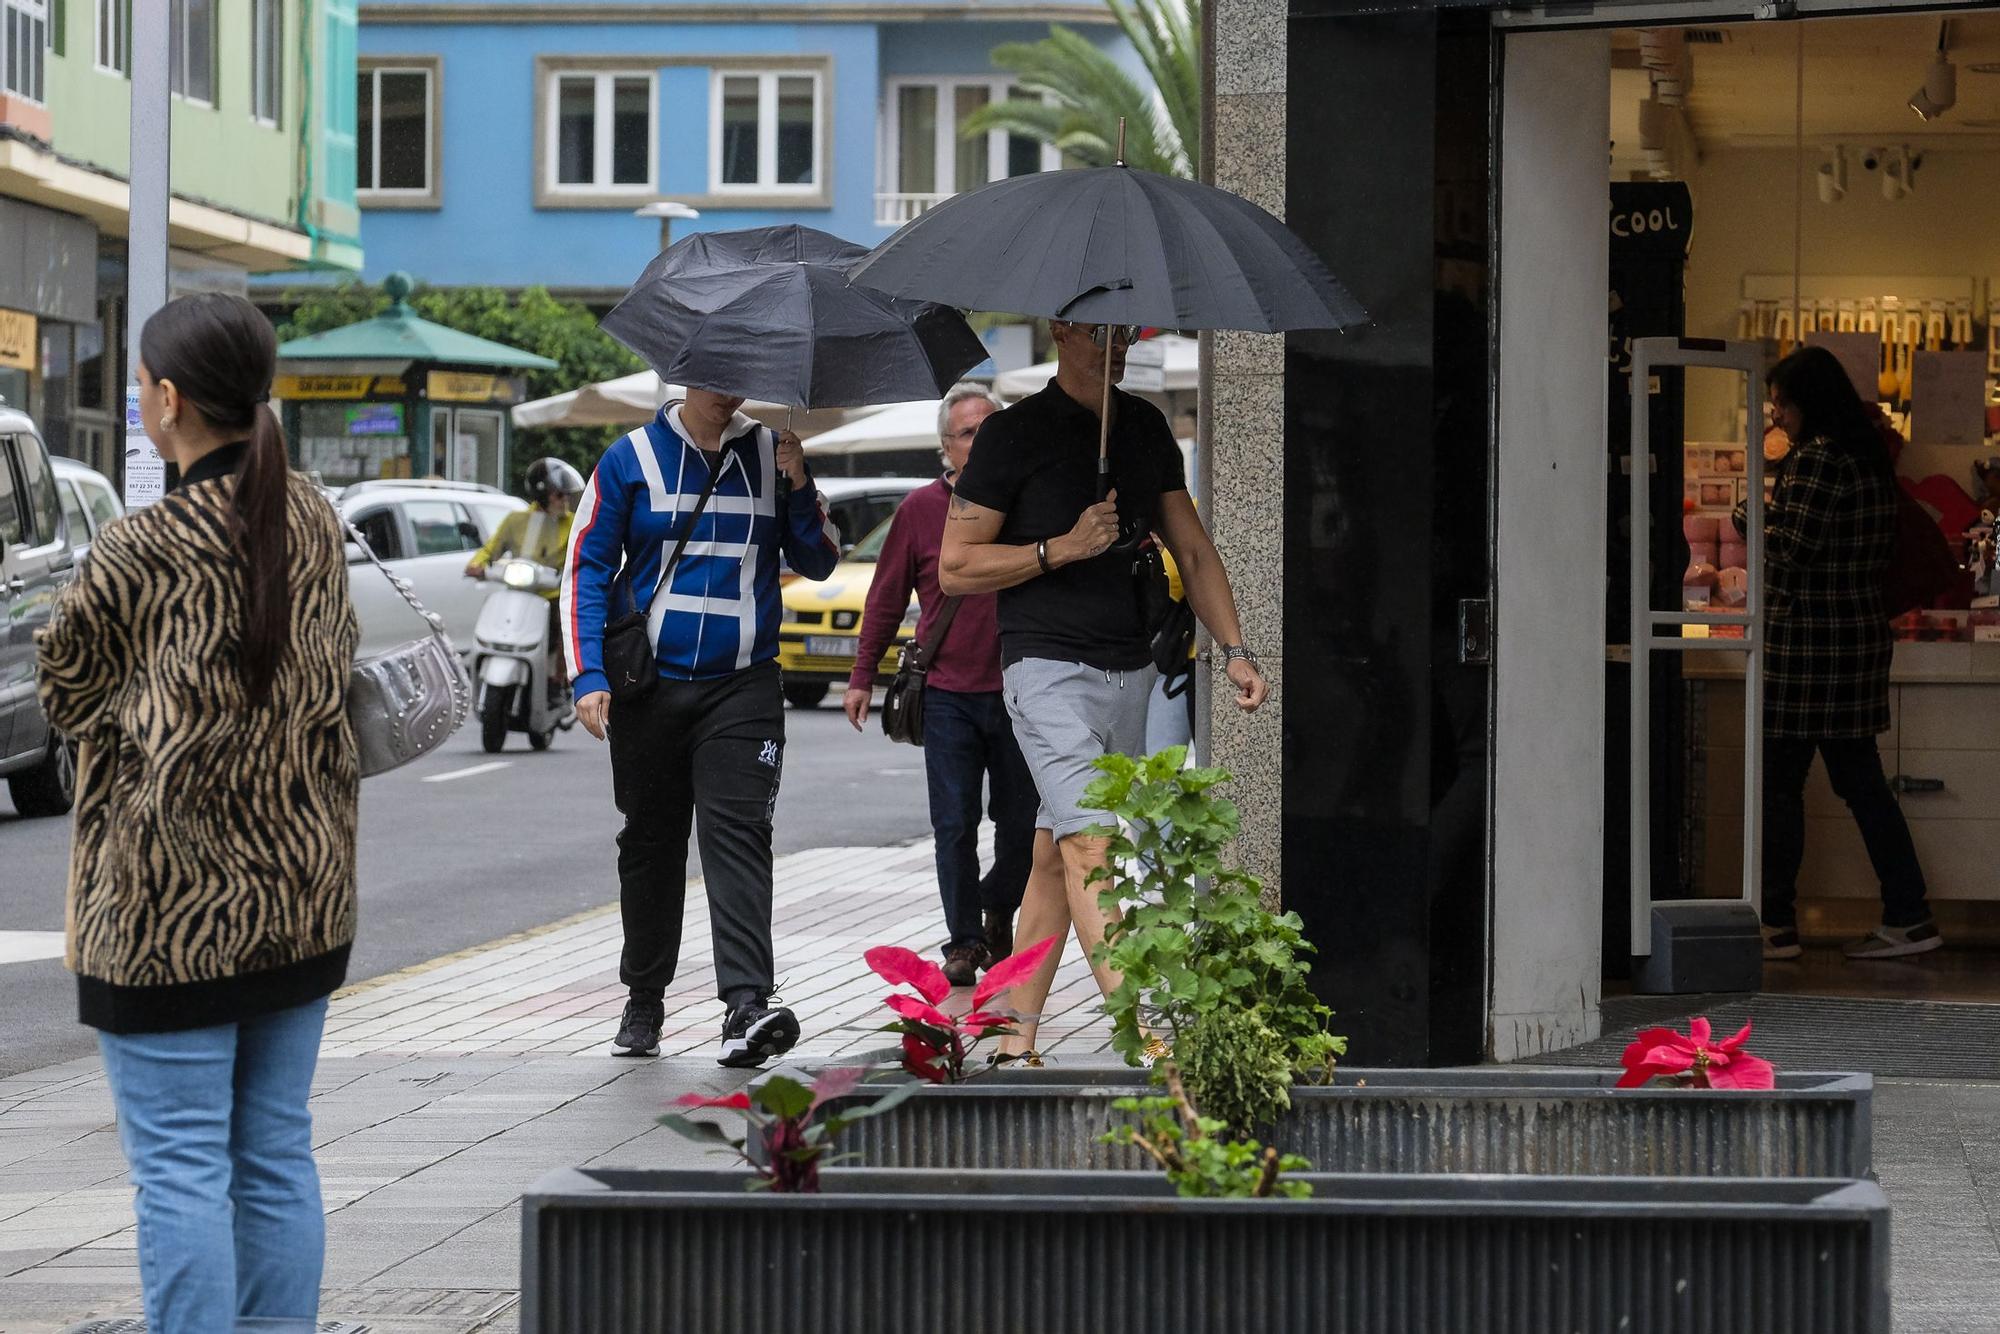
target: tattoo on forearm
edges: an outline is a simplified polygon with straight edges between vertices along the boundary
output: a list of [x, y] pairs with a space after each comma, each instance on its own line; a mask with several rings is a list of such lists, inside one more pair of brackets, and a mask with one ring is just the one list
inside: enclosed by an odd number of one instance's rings
[[973, 512], [976, 507], [955, 494], [950, 501], [948, 512], [948, 518], [954, 520], [975, 520], [978, 516]]

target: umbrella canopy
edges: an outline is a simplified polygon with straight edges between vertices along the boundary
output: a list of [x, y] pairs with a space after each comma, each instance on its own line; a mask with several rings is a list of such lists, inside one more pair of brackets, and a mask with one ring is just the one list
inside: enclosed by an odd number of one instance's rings
[[1366, 313], [1311, 250], [1275, 217], [1241, 197], [1201, 183], [1117, 166], [1016, 176], [943, 201], [909, 222], [849, 272], [853, 282], [897, 297], [942, 302], [961, 309], [1012, 312], [1093, 323], [1127, 323], [1169, 328], [1262, 331], [1349, 327], [1366, 322]]
[[[663, 382], [656, 373], [650, 370], [587, 385], [564, 393], [517, 405], [511, 411], [516, 428], [567, 426], [637, 426], [652, 419], [662, 403], [684, 396], [684, 387]], [[796, 413], [786, 405], [748, 399], [741, 408], [747, 415], [771, 425], [787, 425], [805, 439], [872, 409], [837, 409]]]
[[698, 233], [659, 254], [627, 295], [601, 323], [604, 329], [641, 356], [669, 382], [801, 408], [851, 407], [940, 395], [968, 369], [986, 358], [987, 350], [958, 311], [921, 301], [904, 301], [850, 285], [841, 266], [868, 253], [837, 238], [796, 226], [739, 233], [732, 237]]
[[813, 438], [805, 443], [808, 455], [841, 455], [941, 448], [937, 425], [941, 399], [933, 398], [890, 405]]

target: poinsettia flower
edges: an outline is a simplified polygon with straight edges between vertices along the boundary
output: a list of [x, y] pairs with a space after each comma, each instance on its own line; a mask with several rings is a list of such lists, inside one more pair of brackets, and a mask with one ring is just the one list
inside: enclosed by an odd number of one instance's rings
[[976, 1037], [995, 1029], [1010, 1026], [1017, 1021], [1011, 1014], [981, 1011], [966, 1016], [957, 1021], [959, 1029]]
[[1693, 1018], [1686, 1036], [1666, 1027], [1641, 1031], [1622, 1056], [1626, 1074], [1617, 1082], [1620, 1088], [1642, 1087], [1656, 1077], [1688, 1077], [1696, 1087], [1748, 1089], [1772, 1089], [1776, 1074], [1770, 1063], [1741, 1049], [1753, 1028], [1749, 1022], [1734, 1036], [1714, 1042], [1710, 1022], [1704, 1017]]
[[892, 984], [912, 986], [928, 1001], [934, 1005], [950, 996], [952, 986], [937, 964], [904, 947], [878, 946], [865, 951], [864, 960], [876, 974]]
[[675, 1105], [693, 1108], [709, 1108], [746, 1111], [751, 1108], [750, 1094], [746, 1091], [740, 1091], [721, 1097], [712, 1097], [696, 1092], [685, 1093], [673, 1101]]
[[954, 1021], [938, 1008], [914, 997], [899, 993], [886, 997], [885, 1004], [904, 1018], [936, 1026], [941, 1029], [950, 1030], [954, 1025]]
[[937, 1061], [943, 1050], [935, 1044], [930, 1043], [915, 1035], [905, 1033], [902, 1038], [903, 1061], [902, 1066], [905, 1071], [929, 1083], [938, 1084], [948, 1082], [949, 1076], [947, 1070]]
[[1048, 938], [993, 965], [981, 980], [973, 995], [972, 1004], [973, 1011], [981, 1011], [999, 993], [1021, 983], [1041, 965], [1049, 953], [1059, 943], [1060, 935]]

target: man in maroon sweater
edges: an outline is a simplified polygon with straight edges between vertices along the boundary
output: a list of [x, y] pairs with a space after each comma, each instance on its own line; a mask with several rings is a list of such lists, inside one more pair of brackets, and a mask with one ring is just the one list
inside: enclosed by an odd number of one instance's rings
[[[996, 595], [988, 593], [955, 599], [958, 604], [929, 669], [924, 694], [924, 754], [936, 848], [937, 874], [948, 934], [944, 950], [944, 973], [957, 986], [970, 986], [981, 969], [1011, 954], [1013, 922], [1031, 868], [1038, 797], [1003, 700]], [[939, 429], [947, 475], [908, 496], [895, 513], [870, 587], [844, 710], [859, 731], [871, 709], [874, 671], [904, 618], [913, 588], [920, 603], [916, 641], [929, 646], [948, 603], [938, 584], [938, 561], [953, 479], [964, 466], [981, 423], [1002, 405], [979, 386], [964, 383], [952, 389], [941, 404]], [[977, 849], [983, 783], [988, 791], [987, 809], [996, 826], [994, 865], [982, 878]]]

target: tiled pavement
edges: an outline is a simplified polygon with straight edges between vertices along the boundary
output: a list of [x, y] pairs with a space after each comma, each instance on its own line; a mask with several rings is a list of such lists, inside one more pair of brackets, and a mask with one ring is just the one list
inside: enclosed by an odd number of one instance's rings
[[[666, 1101], [687, 1090], [725, 1091], [744, 1076], [716, 1068], [709, 1053], [720, 1028], [706, 898], [691, 885], [681, 982], [670, 995], [662, 1061], [630, 1061], [606, 1055], [624, 997], [616, 976], [619, 918], [611, 907], [350, 989], [332, 1003], [312, 1105], [328, 1222], [324, 1317], [365, 1324], [372, 1334], [453, 1334], [512, 1330], [518, 1259], [518, 1195], [554, 1166], [698, 1163], [701, 1150], [654, 1124]], [[136, 1313], [138, 1287], [130, 1197], [107, 1090], [95, 1059], [0, 1079], [0, 1334], [55, 1334], [80, 1319]], [[820, 849], [779, 859], [774, 910], [778, 978], [807, 1035], [797, 1054], [819, 1058], [882, 1050], [880, 998], [890, 989], [860, 963], [863, 950], [880, 943], [933, 951], [939, 918], [929, 843], [892, 848]], [[1073, 946], [1052, 994], [1039, 1044], [1053, 1056], [1088, 1060], [1106, 1044], [1094, 983]]]
[[[329, 1218], [323, 1317], [364, 1325], [373, 1334], [466, 1334], [514, 1330], [520, 1191], [556, 1165], [656, 1166], [702, 1162], [700, 1150], [654, 1124], [663, 1103], [690, 1088], [719, 1093], [742, 1080], [709, 1060], [716, 1024], [706, 906], [691, 894], [684, 986], [671, 997], [665, 1060], [632, 1062], [607, 1058], [604, 1045], [618, 1014], [616, 911], [597, 912], [357, 988], [335, 999], [312, 1103]], [[56, 1334], [75, 1321], [137, 1310], [130, 1197], [105, 1085], [93, 1059], [0, 1079], [0, 1334]], [[1877, 1084], [1875, 1138], [1878, 1172], [1894, 1206], [1895, 1324], [1899, 1334], [1996, 1334], [2000, 1316], [2000, 1083], [1893, 1080]], [[777, 906], [779, 975], [810, 1036], [801, 1054], [826, 1056], [879, 1049], [877, 1001], [886, 988], [860, 965], [861, 950], [881, 942], [930, 949], [936, 913], [929, 847], [820, 850], [781, 861]], [[1070, 949], [1041, 1043], [1052, 1055], [1080, 1063], [1106, 1059], [1090, 976]]]

